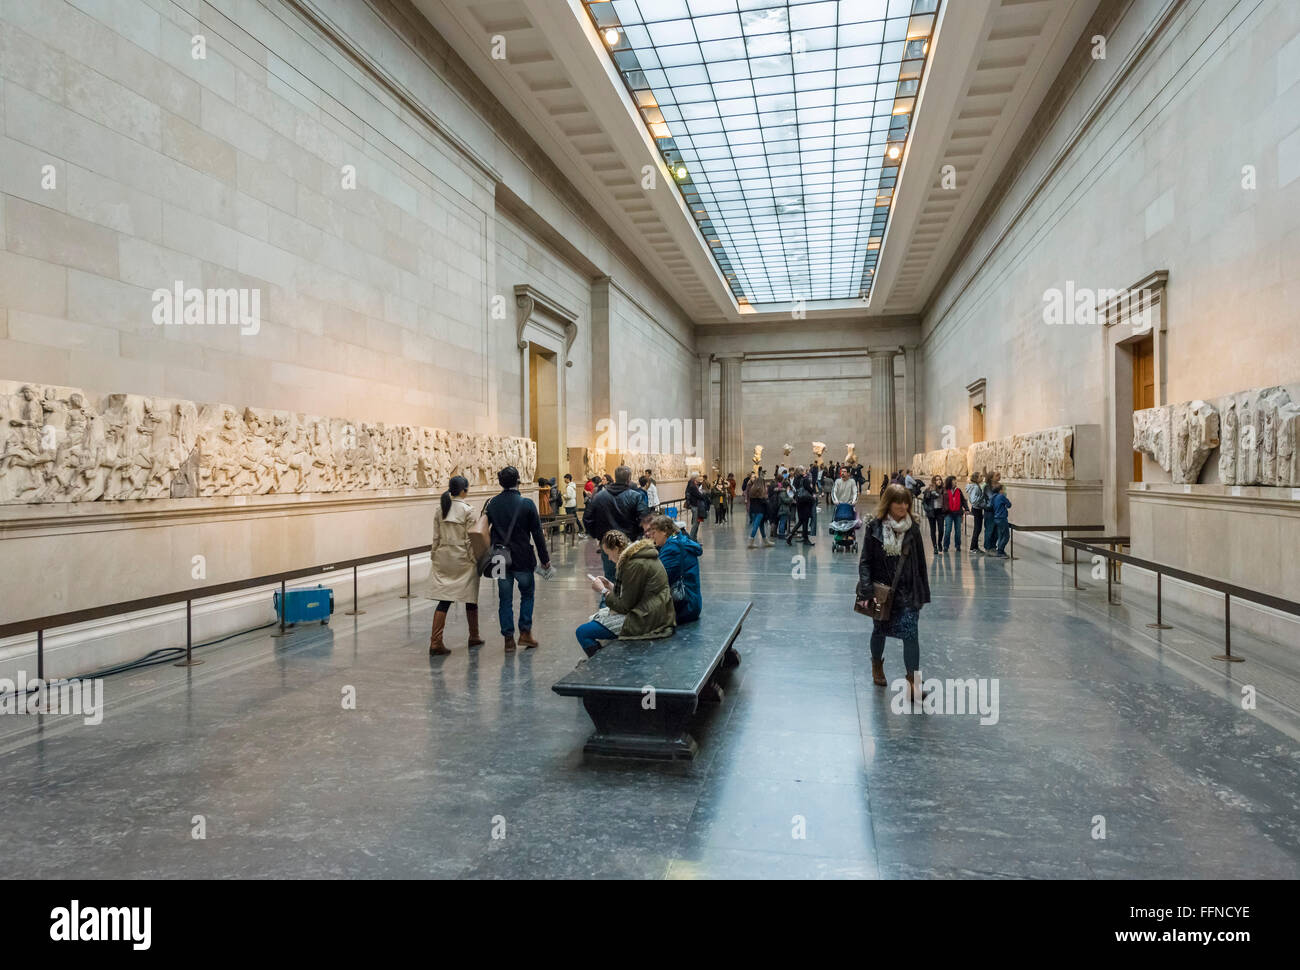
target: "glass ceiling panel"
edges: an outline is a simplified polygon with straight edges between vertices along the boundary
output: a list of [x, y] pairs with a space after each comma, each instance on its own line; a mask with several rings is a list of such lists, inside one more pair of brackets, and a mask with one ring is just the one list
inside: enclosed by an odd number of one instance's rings
[[737, 301], [750, 304], [869, 298], [941, 0], [583, 0], [587, 9]]

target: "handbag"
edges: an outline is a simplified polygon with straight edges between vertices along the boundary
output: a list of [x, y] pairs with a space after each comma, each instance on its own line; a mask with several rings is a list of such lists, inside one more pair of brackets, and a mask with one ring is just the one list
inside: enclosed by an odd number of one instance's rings
[[[475, 551], [477, 562], [477, 569], [480, 576], [489, 578], [499, 562], [504, 571], [509, 572], [513, 567], [510, 549], [508, 544], [518, 515], [518, 506], [512, 518], [502, 543], [491, 544], [490, 539], [490, 523], [487, 517], [487, 508], [491, 505], [489, 501], [470, 532], [471, 549]], [[479, 546], [484, 548], [484, 552], [478, 553]]]
[[467, 531], [471, 553], [475, 560], [477, 572], [482, 576], [484, 563], [490, 556], [491, 549], [490, 532], [490, 523], [486, 514], [486, 505], [475, 522]]
[[891, 618], [893, 597], [899, 581], [903, 567], [910, 550], [910, 544], [905, 536], [902, 550], [892, 583], [888, 586], [877, 582], [872, 584], [873, 588], [872, 606], [864, 607], [855, 599], [854, 610], [879, 622], [887, 622]]

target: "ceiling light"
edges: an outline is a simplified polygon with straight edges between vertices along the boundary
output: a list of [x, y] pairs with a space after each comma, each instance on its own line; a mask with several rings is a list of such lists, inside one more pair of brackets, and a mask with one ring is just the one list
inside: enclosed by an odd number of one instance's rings
[[618, 29], [610, 27], [604, 33], [604, 38], [609, 47], [614, 47], [619, 43], [620, 33]]
[[685, 179], [688, 173], [685, 166], [678, 166], [675, 171], [676, 177], [680, 180]]
[[887, 154], [890, 159], [897, 160], [901, 154], [901, 149], [896, 144], [888, 149]]

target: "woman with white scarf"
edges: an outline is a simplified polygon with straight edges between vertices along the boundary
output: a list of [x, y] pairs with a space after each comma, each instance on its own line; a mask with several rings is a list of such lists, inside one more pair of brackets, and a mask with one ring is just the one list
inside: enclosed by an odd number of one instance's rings
[[911, 515], [913, 496], [903, 485], [891, 485], [886, 488], [867, 527], [860, 559], [857, 601], [864, 608], [869, 608], [875, 598], [874, 584], [893, 585], [898, 576], [892, 595], [889, 620], [875, 620], [870, 641], [873, 683], [879, 686], [887, 686], [883, 665], [885, 641], [888, 637], [902, 639], [910, 702], [924, 699], [916, 676], [920, 666], [918, 621], [921, 609], [930, 599], [925, 552], [920, 526]]

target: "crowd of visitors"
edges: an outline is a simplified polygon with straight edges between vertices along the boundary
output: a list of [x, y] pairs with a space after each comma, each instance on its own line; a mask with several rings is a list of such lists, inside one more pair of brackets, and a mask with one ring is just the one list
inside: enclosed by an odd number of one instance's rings
[[[532, 633], [536, 570], [546, 579], [554, 573], [541, 524], [542, 515], [563, 515], [583, 537], [597, 541], [603, 575], [590, 575], [592, 589], [600, 595], [599, 609], [575, 631], [579, 644], [588, 657], [613, 640], [654, 639], [671, 635], [677, 626], [698, 620], [703, 610], [698, 532], [712, 510], [714, 524], [725, 523], [738, 494], [748, 508], [749, 548], [774, 546], [777, 538], [813, 546], [819, 500], [852, 513], [870, 482], [872, 472], [855, 463], [818, 463], [778, 468], [770, 478], [762, 466], [738, 484], [734, 476], [692, 474], [685, 487], [681, 521], [663, 513], [657, 485], [649, 468], [632, 484], [632, 469], [621, 465], [612, 475], [593, 476], [580, 486], [585, 500], [579, 515], [579, 485], [571, 475], [539, 479], [537, 504], [519, 493], [519, 472], [510, 466], [497, 473], [500, 489], [477, 515], [468, 500], [469, 483], [464, 476], [453, 476], [434, 513], [428, 597], [437, 601], [428, 651], [432, 657], [451, 653], [443, 640], [451, 604], [465, 604], [469, 648], [483, 644], [478, 621], [479, 579], [497, 580], [499, 626], [507, 653], [540, 645]], [[909, 698], [919, 700], [919, 615], [930, 596], [921, 519], [928, 521], [931, 548], [935, 556], [961, 550], [965, 515], [972, 516], [969, 551], [1006, 559], [1010, 505], [998, 472], [972, 473], [963, 487], [954, 476], [917, 479], [908, 468], [883, 474], [878, 503], [864, 531], [854, 608], [874, 618], [870, 642], [873, 683], [886, 685], [883, 664], [885, 640], [901, 639]], [[519, 591], [516, 639], [515, 588]]]

